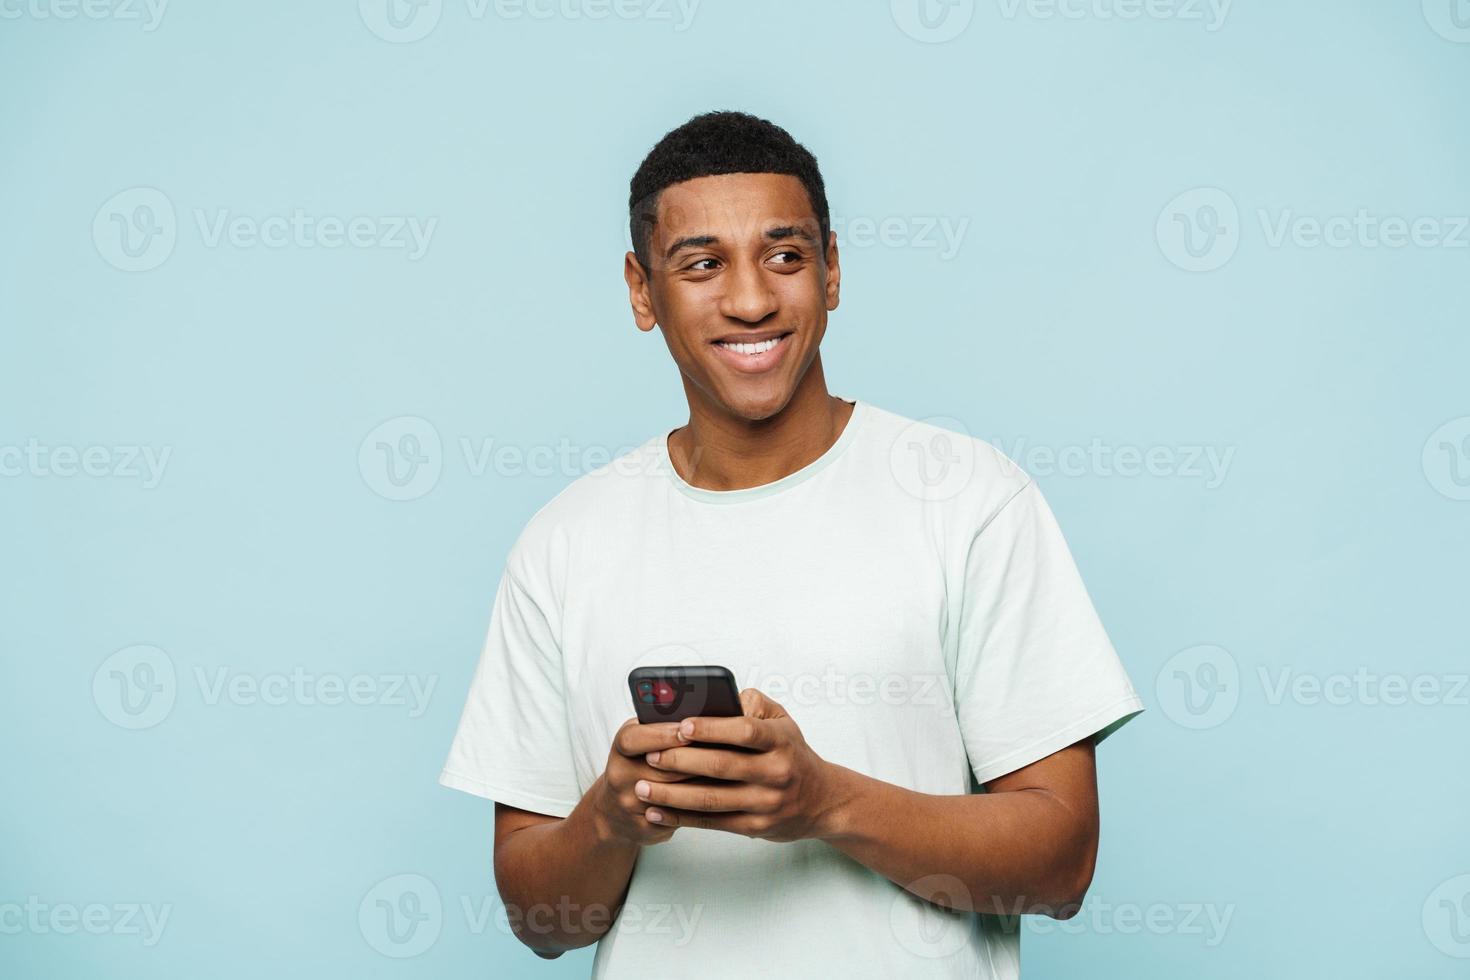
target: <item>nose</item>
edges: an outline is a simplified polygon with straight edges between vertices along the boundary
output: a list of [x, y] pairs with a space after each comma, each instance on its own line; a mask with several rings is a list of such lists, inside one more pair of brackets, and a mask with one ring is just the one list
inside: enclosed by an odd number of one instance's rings
[[775, 294], [769, 287], [759, 267], [753, 262], [745, 261], [734, 264], [725, 278], [726, 288], [721, 298], [720, 312], [728, 317], [750, 323], [759, 323], [776, 311], [778, 305]]

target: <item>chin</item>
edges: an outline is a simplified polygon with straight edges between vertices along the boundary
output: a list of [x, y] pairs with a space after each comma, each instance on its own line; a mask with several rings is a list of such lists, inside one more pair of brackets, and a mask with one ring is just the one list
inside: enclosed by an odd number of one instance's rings
[[727, 410], [738, 417], [754, 422], [768, 419], [783, 410], [789, 402], [793, 392], [782, 387], [767, 390], [732, 392], [723, 400]]

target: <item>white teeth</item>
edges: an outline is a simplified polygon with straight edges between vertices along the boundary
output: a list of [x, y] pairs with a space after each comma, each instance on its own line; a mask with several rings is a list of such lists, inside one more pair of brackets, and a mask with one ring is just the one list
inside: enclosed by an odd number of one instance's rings
[[729, 350], [748, 355], [759, 354], [773, 349], [781, 338], [772, 338], [758, 343], [735, 343], [720, 341], [719, 345]]

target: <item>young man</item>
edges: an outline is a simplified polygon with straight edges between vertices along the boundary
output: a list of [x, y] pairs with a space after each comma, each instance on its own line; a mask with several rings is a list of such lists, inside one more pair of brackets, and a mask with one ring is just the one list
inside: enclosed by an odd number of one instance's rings
[[[1099, 837], [1093, 746], [1143, 709], [1094, 611], [1052, 514], [1032, 481], [989, 445], [828, 392], [819, 351], [841, 285], [838, 252], [816, 159], [779, 127], [740, 112], [701, 115], [663, 137], [632, 178], [630, 202], [633, 244], [623, 268], [638, 329], [660, 328], [688, 396], [689, 422], [571, 484], [534, 515], [513, 546], [495, 598], [489, 633], [441, 782], [495, 801], [495, 877], [515, 934], [544, 958], [599, 941], [594, 977], [1018, 977], [1018, 914], [1072, 915], [1090, 884]], [[637, 725], [626, 679], [635, 666], [723, 664], [742, 682], [745, 717]], [[885, 339], [897, 361], [923, 341], [907, 324]]]

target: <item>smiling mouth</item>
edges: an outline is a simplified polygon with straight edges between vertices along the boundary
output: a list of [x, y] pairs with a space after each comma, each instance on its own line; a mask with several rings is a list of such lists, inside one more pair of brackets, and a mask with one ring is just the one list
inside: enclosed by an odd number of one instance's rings
[[775, 348], [778, 344], [793, 332], [788, 332], [757, 342], [747, 342], [713, 341], [715, 345], [731, 352], [747, 356], [755, 356], [769, 351]]

